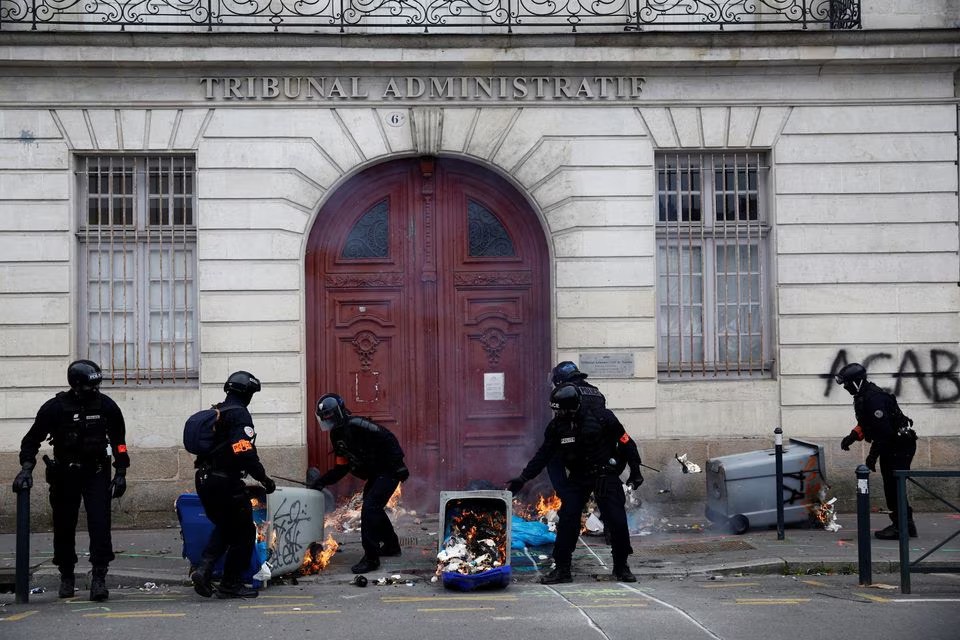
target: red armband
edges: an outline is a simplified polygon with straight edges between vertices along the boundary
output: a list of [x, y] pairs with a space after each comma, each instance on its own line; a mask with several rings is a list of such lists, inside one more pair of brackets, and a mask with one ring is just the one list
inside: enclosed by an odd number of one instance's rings
[[339, 466], [346, 465], [350, 462], [349, 461], [346, 457], [339, 456], [335, 456], [335, 464]]
[[630, 440], [629, 434], [625, 433], [620, 437], [619, 442], [623, 444], [626, 444], [631, 441]]
[[120, 444], [118, 445], [117, 446], [117, 452], [123, 454], [127, 453], [127, 448], [125, 444]]
[[858, 440], [861, 441], [864, 439], [864, 435], [861, 427], [859, 424], [854, 427], [851, 432], [855, 434]]

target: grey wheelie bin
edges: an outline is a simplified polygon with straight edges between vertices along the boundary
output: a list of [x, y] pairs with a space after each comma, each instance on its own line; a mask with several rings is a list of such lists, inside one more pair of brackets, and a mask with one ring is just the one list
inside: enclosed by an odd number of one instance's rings
[[[711, 458], [706, 463], [706, 516], [711, 522], [727, 525], [736, 533], [743, 533], [751, 527], [764, 527], [777, 524], [777, 516], [775, 448]], [[808, 522], [813, 516], [813, 505], [818, 502], [820, 489], [827, 486], [824, 470], [825, 463], [822, 445], [791, 439], [783, 446], [783, 477], [784, 523]]]

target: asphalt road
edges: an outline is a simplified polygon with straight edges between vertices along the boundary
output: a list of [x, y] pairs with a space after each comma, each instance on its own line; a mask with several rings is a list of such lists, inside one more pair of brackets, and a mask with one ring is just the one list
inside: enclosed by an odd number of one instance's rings
[[263, 590], [258, 600], [202, 600], [187, 586], [112, 590], [110, 601], [99, 605], [84, 599], [58, 600], [53, 592], [32, 595], [28, 605], [14, 605], [11, 593], [0, 595], [0, 636], [4, 640], [49, 640], [111, 637], [168, 640], [190, 638], [284, 639], [309, 637], [366, 640], [530, 639], [573, 640], [595, 639], [756, 640], [775, 638], [862, 640], [895, 639], [956, 640], [960, 634], [960, 576], [930, 574], [914, 579], [914, 593], [903, 596], [897, 588], [858, 587], [855, 576], [760, 576], [645, 579], [633, 585], [588, 579], [553, 587], [524, 583], [493, 591], [455, 592], [410, 575], [413, 583], [358, 588], [342, 580], [325, 580], [323, 576]]

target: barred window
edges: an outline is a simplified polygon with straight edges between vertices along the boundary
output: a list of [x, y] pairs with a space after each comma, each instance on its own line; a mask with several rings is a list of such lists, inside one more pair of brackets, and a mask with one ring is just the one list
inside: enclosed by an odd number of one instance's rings
[[771, 371], [765, 266], [769, 230], [765, 194], [768, 169], [765, 153], [663, 153], [656, 156], [658, 204], [657, 231], [658, 365], [662, 377], [703, 377], [765, 375]]
[[81, 208], [78, 236], [81, 245], [80, 350], [83, 356], [101, 364], [105, 380], [117, 384], [139, 384], [181, 381], [197, 378], [195, 164], [191, 156], [83, 156], [78, 158], [78, 178]]

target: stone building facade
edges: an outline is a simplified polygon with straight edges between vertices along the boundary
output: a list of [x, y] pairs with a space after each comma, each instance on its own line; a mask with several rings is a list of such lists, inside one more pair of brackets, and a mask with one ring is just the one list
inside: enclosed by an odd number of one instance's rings
[[[338, 389], [352, 406], [396, 428], [424, 482], [410, 487], [429, 503], [439, 490], [510, 478], [542, 434], [550, 365], [570, 358], [592, 375], [652, 466], [645, 499], [663, 509], [696, 511], [704, 495], [703, 476], [682, 476], [673, 455], [684, 452], [698, 464], [718, 455], [770, 447], [773, 430], [824, 445], [826, 474], [833, 494], [852, 500], [853, 470], [866, 451], [841, 453], [837, 442], [854, 425], [850, 399], [829, 377], [846, 361], [867, 361], [874, 380], [895, 390], [921, 434], [917, 468], [957, 468], [960, 450], [960, 261], [958, 257], [958, 117], [960, 46], [955, 0], [862, 7], [862, 30], [764, 28], [626, 33], [421, 34], [179, 33], [10, 30], [0, 19], [0, 454], [0, 475], [13, 479], [19, 441], [42, 402], [65, 385], [66, 364], [90, 356], [110, 371], [104, 389], [125, 411], [131, 457], [130, 489], [117, 509], [121, 525], [171, 521], [174, 496], [192, 489], [192, 461], [179, 445], [186, 415], [221, 398], [224, 378], [238, 368], [256, 373], [265, 386], [251, 406], [268, 472], [296, 479], [328, 455], [311, 416], [319, 393]], [[0, 526], [12, 523], [12, 494], [0, 492]], [[44, 511], [45, 491], [34, 491], [35, 509]]]

